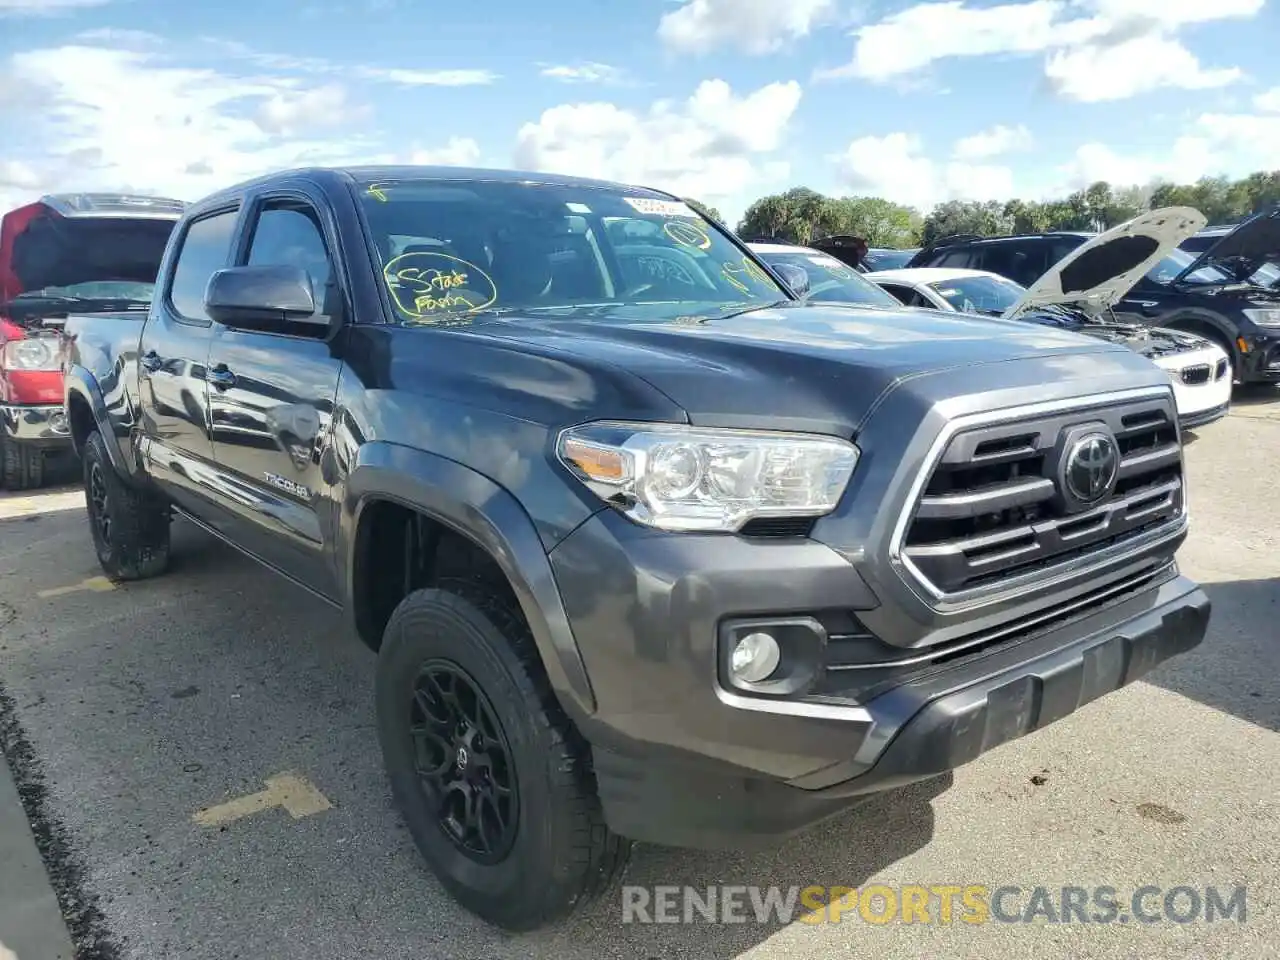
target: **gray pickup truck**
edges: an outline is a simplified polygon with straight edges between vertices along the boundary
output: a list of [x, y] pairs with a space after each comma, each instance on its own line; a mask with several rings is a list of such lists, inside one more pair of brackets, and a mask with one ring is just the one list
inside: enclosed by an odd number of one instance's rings
[[548, 924], [613, 884], [634, 841], [734, 848], [779, 839], [841, 811], [860, 796], [936, 776], [1063, 717], [1203, 640], [1211, 604], [1174, 562], [1189, 525], [1181, 442], [1168, 375], [1127, 348], [1038, 326], [941, 313], [821, 307], [789, 294], [787, 277], [673, 196], [650, 189], [527, 173], [418, 168], [296, 170], [244, 183], [190, 206], [169, 240], [149, 314], [68, 318], [66, 409], [83, 466], [90, 531], [104, 571], [124, 580], [163, 572], [174, 514], [209, 531], [345, 613], [354, 633], [378, 653], [375, 714], [391, 790], [424, 857], [456, 899], [491, 922], [516, 931]]

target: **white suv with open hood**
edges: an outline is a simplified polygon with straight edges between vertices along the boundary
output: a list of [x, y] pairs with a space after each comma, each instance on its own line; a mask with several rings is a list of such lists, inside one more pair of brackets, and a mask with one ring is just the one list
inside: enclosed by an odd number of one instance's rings
[[1186, 332], [1120, 323], [1111, 313], [1112, 308], [1158, 262], [1204, 226], [1205, 217], [1191, 208], [1165, 208], [1144, 214], [1096, 236], [1057, 262], [1029, 288], [991, 272], [941, 267], [930, 267], [874, 272], [864, 275], [908, 306], [973, 313], [1058, 327], [1129, 346], [1167, 371], [1173, 383], [1181, 425], [1186, 428], [1206, 425], [1224, 417], [1229, 410], [1232, 386], [1231, 364], [1225, 351], [1207, 339]]

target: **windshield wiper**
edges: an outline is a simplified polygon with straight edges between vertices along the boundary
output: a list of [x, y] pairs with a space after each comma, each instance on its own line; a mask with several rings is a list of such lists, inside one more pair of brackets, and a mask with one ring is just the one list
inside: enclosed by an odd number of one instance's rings
[[788, 306], [803, 300], [785, 299], [766, 303], [757, 304], [719, 315], [716, 319], [723, 320], [742, 316], [751, 313], [769, 309], [774, 309]]

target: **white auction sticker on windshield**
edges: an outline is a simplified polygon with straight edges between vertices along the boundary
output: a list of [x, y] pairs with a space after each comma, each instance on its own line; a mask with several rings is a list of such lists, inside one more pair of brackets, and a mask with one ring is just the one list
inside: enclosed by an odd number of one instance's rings
[[625, 201], [637, 211], [644, 214], [673, 217], [684, 217], [697, 219], [698, 215], [686, 204], [679, 201], [675, 201], [635, 197], [624, 197]]

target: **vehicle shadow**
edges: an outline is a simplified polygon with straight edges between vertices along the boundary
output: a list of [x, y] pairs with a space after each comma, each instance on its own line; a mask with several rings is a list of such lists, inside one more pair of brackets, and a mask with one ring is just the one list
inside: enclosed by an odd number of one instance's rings
[[1275, 625], [1280, 615], [1280, 578], [1201, 584], [1214, 604], [1207, 637], [1199, 647], [1162, 665], [1144, 678], [1146, 682], [1180, 694], [1274, 732], [1280, 732], [1280, 652]]
[[1238, 386], [1234, 388], [1231, 401], [1233, 407], [1245, 407], [1269, 404], [1280, 400], [1280, 387], [1269, 384], [1248, 384]]
[[[510, 946], [527, 949], [527, 955], [573, 960], [613, 956], [656, 958], [688, 956], [691, 943], [696, 943], [698, 960], [727, 960], [738, 957], [811, 912], [795, 897], [795, 912], [783, 919], [767, 910], [759, 917], [750, 890], [738, 893], [738, 915], [746, 922], [721, 922], [720, 902], [708, 899], [708, 888], [757, 887], [756, 902], [765, 902], [771, 887], [782, 900], [805, 887], [856, 888], [929, 843], [935, 831], [931, 801], [952, 785], [952, 773], [932, 780], [876, 795], [840, 816], [797, 835], [775, 849], [751, 853], [714, 853], [638, 845], [621, 885], [562, 927], [514, 938]], [[678, 888], [664, 917], [657, 908], [658, 888]], [[714, 936], [697, 935], [689, 928], [715, 924]], [[626, 909], [626, 903], [649, 903], [647, 912]], [[703, 904], [711, 904], [714, 921], [702, 914]], [[697, 906], [685, 906], [689, 896]]]

